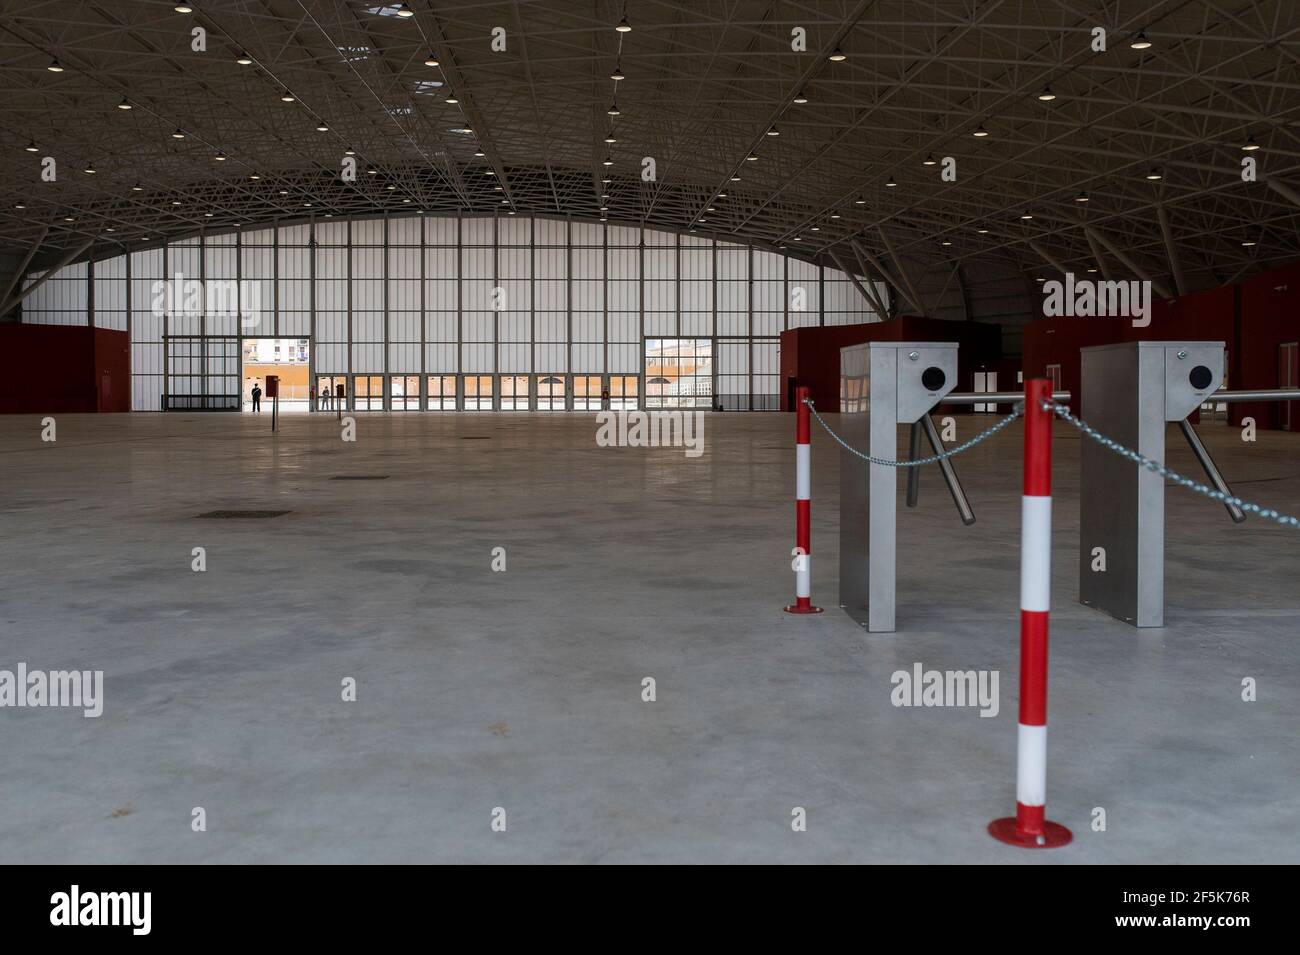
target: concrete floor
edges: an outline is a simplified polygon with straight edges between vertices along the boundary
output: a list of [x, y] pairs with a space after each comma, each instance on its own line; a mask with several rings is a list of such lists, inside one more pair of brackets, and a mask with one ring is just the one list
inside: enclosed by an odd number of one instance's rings
[[[1019, 424], [957, 460], [980, 521], [963, 529], [932, 467], [925, 472], [921, 509], [900, 515], [899, 633], [868, 636], [835, 607], [838, 458], [824, 433], [814, 437], [814, 597], [828, 612], [804, 619], [779, 612], [792, 596], [793, 419], [779, 414], [709, 414], [705, 454], [596, 447], [593, 414], [358, 414], [358, 441], [344, 444], [332, 416], [291, 417], [273, 438], [265, 415], [60, 416], [56, 444], [42, 444], [37, 417], [1, 417], [0, 668], [105, 670], [104, 716], [54, 709], [0, 710], [0, 856], [4, 862], [1300, 862], [1300, 587], [1300, 533], [1255, 520], [1234, 527], [1217, 504], [1170, 488], [1166, 628], [1138, 632], [1075, 603], [1078, 436], [1057, 425], [1048, 815], [1075, 830], [1073, 846], [1035, 853], [993, 842], [984, 826], [1013, 809], [1017, 680]], [[1206, 442], [1243, 497], [1300, 514], [1300, 435], [1265, 433], [1251, 446], [1223, 427], [1205, 428]], [[928, 668], [1000, 670], [1001, 712], [892, 707], [890, 674], [920, 661]], [[269, 520], [208, 520], [195, 515], [219, 508], [285, 508], [293, 513]], [[491, 572], [491, 548], [507, 548], [508, 571]], [[807, 832], [790, 831], [793, 806], [807, 808]], [[206, 547], [208, 571], [191, 572], [192, 547]], [[1245, 676], [1258, 680], [1258, 703], [1240, 701]], [[657, 679], [658, 702], [640, 701], [644, 676]], [[357, 679], [358, 702], [342, 702], [340, 680]], [[1094, 806], [1107, 810], [1107, 832], [1089, 831]], [[496, 806], [508, 811], [508, 832], [488, 828]], [[190, 831], [194, 806], [207, 810], [207, 832]], [[1191, 456], [1176, 448], [1170, 463], [1193, 474]], [[389, 475], [385, 480], [330, 480], [343, 475]]]

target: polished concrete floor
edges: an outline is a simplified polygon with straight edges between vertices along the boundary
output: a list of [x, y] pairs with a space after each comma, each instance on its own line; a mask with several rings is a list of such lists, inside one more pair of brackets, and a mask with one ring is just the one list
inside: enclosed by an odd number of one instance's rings
[[[980, 520], [962, 528], [933, 468], [926, 470], [920, 509], [900, 514], [899, 632], [868, 635], [835, 606], [838, 455], [824, 433], [814, 439], [814, 597], [828, 612], [811, 618], [780, 613], [792, 595], [793, 419], [779, 414], [709, 414], [704, 451], [597, 447], [593, 414], [359, 414], [356, 443], [344, 443], [333, 417], [290, 417], [273, 437], [265, 415], [59, 416], [56, 443], [41, 442], [38, 417], [0, 417], [0, 668], [104, 670], [105, 712], [96, 720], [67, 709], [0, 709], [0, 862], [1300, 862], [1300, 533], [1254, 519], [1235, 527], [1215, 503], [1170, 488], [1166, 628], [1139, 632], [1076, 603], [1078, 436], [1057, 427], [1048, 814], [1076, 832], [1071, 847], [1034, 853], [993, 842], [984, 827], [1013, 809], [1017, 682], [1019, 424], [957, 460]], [[1224, 427], [1206, 427], [1206, 442], [1243, 497], [1300, 513], [1300, 435], [1264, 433], [1251, 445]], [[929, 669], [998, 669], [1001, 712], [891, 706], [891, 674], [919, 662]], [[199, 519], [217, 509], [288, 509], [273, 519]], [[807, 810], [807, 832], [791, 831], [792, 808]], [[192, 548], [206, 548], [207, 571], [191, 571]], [[1175, 448], [1169, 461], [1193, 474], [1190, 455]], [[1258, 682], [1257, 702], [1241, 701], [1245, 677]], [[206, 810], [206, 832], [191, 831], [193, 808]], [[642, 702], [643, 678], [656, 680], [657, 701]], [[494, 808], [506, 810], [507, 831], [491, 831]], [[506, 548], [506, 572], [490, 568], [496, 547]], [[357, 681], [356, 702], [341, 700], [344, 679]], [[1105, 809], [1106, 831], [1092, 831], [1096, 808]]]

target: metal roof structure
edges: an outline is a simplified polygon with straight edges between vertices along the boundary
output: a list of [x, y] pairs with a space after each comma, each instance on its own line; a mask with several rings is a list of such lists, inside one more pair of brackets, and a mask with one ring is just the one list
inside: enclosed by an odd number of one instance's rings
[[[1223, 283], [1300, 253], [1300, 4], [1292, 0], [561, 0], [410, 0], [392, 4], [352, 0], [8, 0], [0, 18], [0, 251], [48, 257], [89, 242], [91, 254], [182, 235], [307, 216], [422, 210], [431, 213], [572, 215], [682, 230], [867, 263], [874, 255], [1022, 269], [1115, 269], [1171, 293]], [[57, 180], [41, 179], [45, 156], [56, 161]], [[349, 158], [358, 164], [355, 182], [341, 175]]]

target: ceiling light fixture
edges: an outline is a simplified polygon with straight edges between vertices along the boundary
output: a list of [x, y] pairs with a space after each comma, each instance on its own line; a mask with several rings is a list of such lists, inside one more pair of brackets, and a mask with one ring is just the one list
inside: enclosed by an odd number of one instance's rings
[[431, 51], [424, 60], [424, 65], [428, 67], [438, 67], [441, 63]]
[[615, 29], [618, 33], [627, 33], [631, 32], [632, 28], [625, 14]]
[[774, 124], [768, 131], [767, 129], [766, 135], [773, 137], [781, 135], [778, 129]]
[[413, 10], [404, 2], [399, 5], [396, 14], [398, 17], [405, 18], [410, 18], [415, 15]]
[[864, 197], [860, 196], [854, 200], [855, 204], [860, 205], [865, 205], [867, 201]]
[[746, 156], [746, 161], [754, 162], [758, 160], [758, 156], [752, 153]]
[[602, 164], [607, 167], [613, 166], [613, 161], [611, 156], [608, 155], [602, 160]]
[[1146, 179], [1153, 181], [1157, 181], [1162, 179], [1162, 173], [1157, 169], [1153, 169], [1146, 175]]
[[978, 138], [988, 137], [989, 133], [981, 123], [973, 133], [971, 134]]
[[295, 97], [287, 91], [283, 92], [280, 97], [282, 102], [289, 103], [295, 102]]
[[841, 62], [846, 60], [846, 55], [837, 46], [829, 56], [829, 60], [832, 62]]
[[604, 139], [605, 144], [615, 144], [617, 141], [612, 132], [609, 132]]
[[177, 128], [171, 135], [172, 138], [179, 140], [184, 139], [186, 135], [181, 129]]
[[193, 6], [186, 4], [176, 4], [174, 7], [175, 12], [183, 14], [188, 14], [193, 12]]
[[1075, 202], [1085, 203], [1089, 201], [1089, 197], [1087, 193], [1082, 190], [1075, 198]]
[[29, 144], [25, 147], [24, 147], [26, 151], [34, 153], [38, 151], [38, 148], [34, 141], [29, 141]]
[[617, 116], [622, 115], [615, 100], [611, 105], [607, 111], [607, 114], [611, 116]]
[[139, 183], [137, 183], [131, 187], [132, 191], [138, 192], [143, 191], [143, 186]]
[[58, 73], [65, 70], [56, 58], [47, 67], [47, 71]]
[[808, 103], [808, 98], [805, 92], [801, 89], [793, 98], [792, 102], [801, 105]]
[[1032, 220], [1034, 217], [1032, 213], [1022, 213], [1019, 218], [1022, 220]]
[[236, 63], [240, 65], [250, 65], [254, 62], [246, 51], [242, 51], [236, 59]]
[[1145, 50], [1150, 48], [1153, 44], [1146, 35], [1144, 31], [1140, 31], [1139, 33], [1130, 44], [1131, 48], [1137, 50]]
[[459, 101], [453, 92], [449, 92], [445, 101], [448, 104], [456, 105]]
[[923, 162], [922, 164], [926, 166], [932, 166], [937, 164], [937, 160], [935, 160], [932, 154], [929, 154]]
[[1040, 101], [1047, 102], [1053, 101], [1057, 98], [1055, 93], [1051, 89], [1050, 85], [1047, 85], [1037, 97]]
[[1246, 142], [1242, 145], [1241, 149], [1248, 152], [1255, 151], [1260, 148], [1252, 133], [1248, 137]]
[[117, 109], [118, 108], [121, 110], [130, 110], [133, 108], [131, 103], [124, 97], [118, 105]]
[[93, 163], [88, 163], [87, 167], [82, 171], [87, 174], [95, 174], [96, 171], [93, 166]]
[[621, 64], [616, 64], [615, 68], [610, 75], [610, 79], [617, 82], [625, 79], [625, 75], [621, 69]]
[[891, 175], [887, 182], [885, 184], [886, 187], [891, 188], [896, 187], [897, 183]]
[[226, 161], [227, 157], [221, 153], [219, 153], [213, 157], [215, 161]]
[[317, 126], [315, 127], [317, 132], [327, 132], [330, 128], [323, 122], [319, 122]]

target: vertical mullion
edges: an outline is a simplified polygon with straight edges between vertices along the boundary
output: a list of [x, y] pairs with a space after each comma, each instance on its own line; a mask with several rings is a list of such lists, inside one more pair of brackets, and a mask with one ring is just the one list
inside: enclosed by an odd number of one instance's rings
[[[422, 212], [419, 217], [419, 273], [420, 291], [419, 295], [420, 355], [420, 411], [428, 411], [428, 386], [426, 313], [427, 305], [427, 294], [426, 290], [427, 274], [425, 228], [426, 220]], [[440, 378], [439, 399], [439, 410], [441, 410], [442, 387]]]

